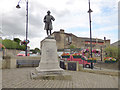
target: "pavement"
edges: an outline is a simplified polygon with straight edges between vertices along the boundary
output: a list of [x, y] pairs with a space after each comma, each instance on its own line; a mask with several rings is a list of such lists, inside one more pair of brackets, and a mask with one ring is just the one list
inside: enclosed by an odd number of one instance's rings
[[84, 72], [92, 73], [97, 74], [107, 75], [116, 76], [118, 77], [120, 75], [120, 71], [118, 70], [106, 69], [107, 68], [94, 67], [93, 69], [87, 68], [82, 69], [81, 71]]
[[109, 69], [101, 67], [97, 67], [95, 65], [93, 69], [89, 68], [84, 68], [84, 70], [89, 70], [100, 71], [104, 71], [109, 72], [107, 71], [112, 72], [120, 72], [119, 70]]
[[92, 73], [80, 71], [70, 71], [66, 70], [67, 74], [68, 73], [72, 76], [72, 80], [44, 80], [36, 79], [38, 80], [32, 79], [30, 78], [30, 74], [31, 70], [33, 70], [36, 68], [34, 67], [32, 68], [30, 67], [26, 68], [22, 68], [10, 69], [3, 69], [2, 72], [2, 88], [118, 88], [118, 76], [113, 76], [109, 75], [99, 74]]

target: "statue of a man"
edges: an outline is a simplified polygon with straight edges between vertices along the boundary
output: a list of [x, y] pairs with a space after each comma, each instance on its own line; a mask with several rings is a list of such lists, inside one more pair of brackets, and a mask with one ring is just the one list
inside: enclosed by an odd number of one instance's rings
[[52, 19], [54, 22], [55, 18], [51, 15], [49, 14], [52, 12], [48, 11], [47, 10], [47, 14], [44, 18], [44, 21], [45, 25], [44, 30], [46, 30], [47, 34], [47, 35], [51, 35], [51, 30], [53, 29], [52, 24]]

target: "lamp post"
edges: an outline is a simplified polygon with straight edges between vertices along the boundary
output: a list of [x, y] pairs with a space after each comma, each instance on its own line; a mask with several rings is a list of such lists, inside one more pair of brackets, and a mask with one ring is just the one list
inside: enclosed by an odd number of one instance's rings
[[[91, 12], [93, 12], [90, 7], [90, 0], [89, 1], [89, 11], [88, 9], [89, 17], [90, 29], [90, 55], [92, 59], [92, 38], [91, 25]], [[93, 69], [93, 62], [91, 62], [91, 69]]]
[[[28, 0], [26, 0], [26, 43], [28, 41], [27, 36], [28, 38]], [[26, 57], [27, 55], [27, 43], [24, 45], [26, 45], [25, 52]], [[17, 5], [16, 8], [19, 8], [17, 9], [21, 8], [19, 4], [21, 0], [20, 0]]]
[[102, 58], [102, 46], [100, 46], [101, 50], [101, 56], [100, 54], [101, 58], [100, 69], [101, 70]]

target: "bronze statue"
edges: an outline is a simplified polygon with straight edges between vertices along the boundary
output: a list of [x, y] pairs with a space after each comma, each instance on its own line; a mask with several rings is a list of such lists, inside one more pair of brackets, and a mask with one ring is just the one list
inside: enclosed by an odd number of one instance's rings
[[46, 30], [48, 36], [51, 35], [51, 30], [53, 29], [52, 24], [52, 19], [54, 22], [55, 18], [51, 15], [49, 14], [52, 12], [48, 11], [47, 10], [47, 14], [44, 18], [44, 21], [45, 25], [44, 30]]

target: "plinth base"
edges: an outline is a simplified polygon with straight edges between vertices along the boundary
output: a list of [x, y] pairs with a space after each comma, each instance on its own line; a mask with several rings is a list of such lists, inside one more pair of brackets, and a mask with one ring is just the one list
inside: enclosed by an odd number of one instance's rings
[[39, 72], [35, 71], [31, 71], [31, 79], [36, 79], [49, 80], [71, 80], [72, 79], [71, 75], [70, 75], [64, 71], [43, 71]]
[[38, 67], [33, 71], [31, 71], [31, 78], [34, 79], [40, 79], [55, 80], [53, 79], [60, 80], [70, 80], [71, 78], [71, 76], [64, 71], [64, 70], [60, 68], [58, 58], [57, 52], [56, 39], [55, 41], [54, 37], [50, 37], [50, 36], [46, 38], [42, 41], [41, 45], [42, 43], [41, 49], [42, 53], [41, 56], [41, 60]]

